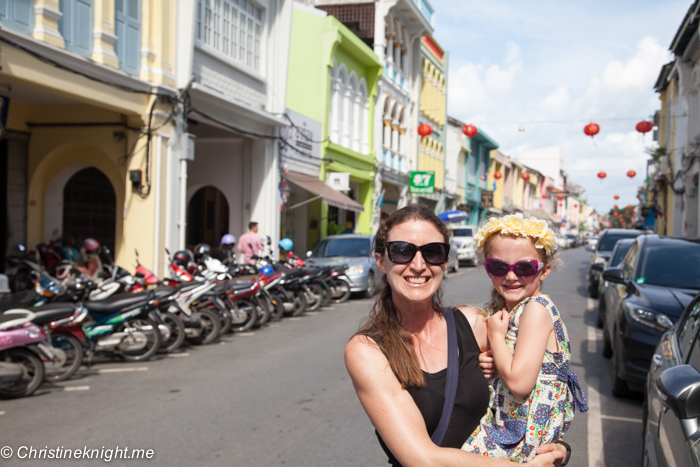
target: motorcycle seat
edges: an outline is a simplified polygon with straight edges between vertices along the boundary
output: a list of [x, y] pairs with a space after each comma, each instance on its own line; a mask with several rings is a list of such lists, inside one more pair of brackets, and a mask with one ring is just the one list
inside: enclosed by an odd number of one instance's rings
[[143, 293], [127, 294], [122, 294], [102, 300], [96, 301], [87, 301], [83, 303], [90, 313], [107, 314], [111, 314], [119, 312], [126, 309], [132, 309], [146, 304], [150, 298], [154, 298], [152, 292], [141, 292]]
[[179, 285], [175, 287], [175, 290], [180, 290], [178, 291], [186, 292], [201, 286], [204, 284], [201, 282], [187, 282], [189, 283], [184, 283]]
[[230, 289], [230, 285], [225, 282], [217, 284], [213, 289], [212, 289], [206, 294], [208, 295], [215, 296], [220, 295], [225, 293]]
[[285, 279], [291, 279], [302, 276], [308, 271], [299, 269], [297, 270], [293, 270], [285, 271], [284, 275]]
[[229, 288], [234, 291], [246, 290], [252, 287], [254, 281], [249, 280], [245, 280], [243, 281], [231, 281], [229, 284]]
[[50, 304], [44, 305], [38, 307], [34, 307], [30, 310], [35, 314], [35, 318], [31, 321], [35, 324], [40, 325], [49, 323], [53, 321], [71, 316], [76, 311], [76, 305], [71, 303], [54, 303]]

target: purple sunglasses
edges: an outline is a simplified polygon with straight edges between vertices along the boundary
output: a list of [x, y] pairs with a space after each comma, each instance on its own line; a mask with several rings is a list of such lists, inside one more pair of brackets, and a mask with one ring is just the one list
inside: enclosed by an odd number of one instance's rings
[[527, 279], [534, 276], [544, 268], [545, 264], [535, 260], [528, 260], [520, 261], [512, 265], [497, 259], [490, 258], [485, 261], [485, 267], [488, 274], [497, 277], [502, 277], [508, 274], [508, 272], [513, 271], [518, 277]]

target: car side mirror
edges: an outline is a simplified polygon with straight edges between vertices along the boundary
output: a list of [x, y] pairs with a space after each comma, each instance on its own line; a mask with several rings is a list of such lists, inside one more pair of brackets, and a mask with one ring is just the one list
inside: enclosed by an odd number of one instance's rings
[[594, 263], [591, 267], [591, 269], [598, 271], [603, 271], [604, 267], [604, 263]]
[[595, 250], [595, 245], [588, 244], [587, 246], [586, 244], [585, 250], [589, 252], [594, 252]]
[[603, 273], [602, 277], [604, 281], [615, 283], [621, 283], [621, 284], [626, 282], [621, 268], [616, 267], [612, 267], [606, 269]]
[[306, 253], [306, 257], [308, 258], [312, 257], [312, 251], [307, 251]]
[[[661, 373], [657, 380], [657, 385], [660, 391], [665, 397], [665, 403], [674, 413], [681, 420], [695, 419], [700, 416], [700, 372], [690, 365], [679, 365], [668, 369]], [[685, 431], [689, 427], [685, 424], [681, 423], [684, 429], [684, 433], [687, 439], [696, 433], [689, 433]]]

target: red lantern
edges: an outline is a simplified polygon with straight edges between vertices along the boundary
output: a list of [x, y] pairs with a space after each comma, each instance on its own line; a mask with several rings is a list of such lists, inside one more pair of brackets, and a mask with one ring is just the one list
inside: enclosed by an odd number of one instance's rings
[[548, 197], [549, 196], [545, 193], [544, 192], [541, 196], [543, 199], [547, 199]]
[[631, 205], [627, 205], [627, 208], [631, 208], [634, 207], [630, 204]]
[[467, 137], [472, 138], [478, 133], [478, 129], [474, 126], [470, 124], [467, 124], [462, 127], [463, 132]]
[[576, 208], [578, 208], [578, 204], [574, 203], [573, 207]]
[[614, 205], [614, 208], [617, 209], [618, 209], [618, 205]]
[[633, 170], [629, 170], [631, 171], [628, 171], [626, 175], [630, 178], [634, 178], [636, 176], [636, 172]]
[[557, 199], [561, 201], [562, 199], [563, 201], [564, 197], [563, 195], [559, 195], [558, 194]]
[[430, 125], [424, 124], [422, 124], [418, 126], [418, 134], [422, 137], [428, 136], [432, 133], [432, 129]]
[[614, 195], [614, 199], [617, 200], [621, 197], [618, 195]]
[[606, 178], [607, 174], [606, 173], [601, 171], [597, 175], [597, 177], [601, 179], [602, 182], [602, 179]]
[[559, 207], [563, 207], [563, 203], [559, 203]]
[[526, 172], [525, 172], [521, 174], [521, 178], [526, 181], [530, 178], [530, 174]]
[[495, 172], [494, 174], [494, 178], [497, 179], [497, 180], [502, 178], [502, 174], [499, 172]]
[[584, 127], [584, 133], [588, 136], [593, 137], [597, 134], [599, 133], [600, 129], [599, 125], [595, 123], [590, 123]]
[[653, 128], [653, 123], [649, 121], [640, 121], [636, 126], [636, 130], [641, 133], [644, 134], [652, 130]]

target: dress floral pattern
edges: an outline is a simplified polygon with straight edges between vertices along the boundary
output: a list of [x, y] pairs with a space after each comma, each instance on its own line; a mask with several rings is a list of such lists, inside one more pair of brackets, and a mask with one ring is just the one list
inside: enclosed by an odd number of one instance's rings
[[585, 396], [575, 374], [570, 368], [570, 344], [567, 331], [559, 313], [549, 296], [541, 295], [523, 300], [511, 311], [506, 341], [512, 353], [514, 352], [519, 326], [519, 321], [527, 303], [531, 300], [537, 301], [547, 309], [552, 319], [559, 351], [555, 352], [546, 351], [542, 367], [535, 386], [531, 393], [523, 397], [515, 397], [497, 376], [490, 383], [491, 398], [489, 408], [479, 425], [464, 444], [461, 449], [486, 456], [509, 460], [521, 463], [530, 461], [535, 457], [537, 449], [540, 445], [556, 441], [567, 431], [574, 416], [575, 409], [586, 411], [588, 407]]

